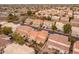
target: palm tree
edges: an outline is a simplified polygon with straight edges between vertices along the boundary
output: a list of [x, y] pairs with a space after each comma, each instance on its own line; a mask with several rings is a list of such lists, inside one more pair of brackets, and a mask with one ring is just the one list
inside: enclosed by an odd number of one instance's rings
[[71, 54], [73, 53], [74, 42], [75, 44], [76, 40], [72, 37], [70, 35], [68, 39], [70, 40], [68, 40], [71, 44], [70, 43], [69, 54]]
[[27, 13], [28, 16], [32, 16], [33, 15], [31, 10], [28, 10]]
[[71, 30], [72, 26], [70, 24], [66, 24], [63, 26], [63, 30], [65, 34], [67, 34], [71, 35], [72, 29]]
[[56, 21], [53, 26], [52, 24], [52, 30], [54, 33], [57, 29], [56, 24]]
[[68, 40], [71, 44], [70, 43], [69, 54], [73, 53], [73, 47], [76, 40], [71, 36], [72, 30], [71, 28], [73, 27], [69, 24], [65, 24], [63, 27], [64, 33], [67, 34], [68, 34]]

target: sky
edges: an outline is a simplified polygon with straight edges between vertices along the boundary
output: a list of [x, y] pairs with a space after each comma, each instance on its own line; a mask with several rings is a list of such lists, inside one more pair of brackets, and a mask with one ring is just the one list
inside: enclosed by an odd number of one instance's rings
[[0, 0], [0, 4], [76, 4], [74, 3], [79, 4], [79, 0]]

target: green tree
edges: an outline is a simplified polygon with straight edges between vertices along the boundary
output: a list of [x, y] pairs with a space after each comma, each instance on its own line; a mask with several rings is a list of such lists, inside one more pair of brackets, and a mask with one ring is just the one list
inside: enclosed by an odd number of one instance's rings
[[65, 34], [71, 34], [72, 30], [71, 28], [73, 27], [69, 24], [65, 24], [63, 27], [63, 30]]
[[2, 28], [2, 32], [6, 35], [13, 33], [12, 32], [12, 28], [10, 27], [6, 27], [6, 26]]
[[49, 16], [45, 19], [47, 20], [51, 20], [51, 17]]
[[17, 34], [16, 32], [12, 34], [12, 37], [15, 42], [21, 45], [25, 44], [25, 40], [24, 37], [22, 37], [18, 32]]
[[41, 18], [44, 20], [46, 20], [46, 17], [44, 16]]
[[68, 37], [70, 44], [71, 42], [69, 50], [69, 54], [72, 54], [73, 52], [74, 43], [77, 41], [72, 37], [70, 35], [69, 38]]
[[52, 26], [52, 30], [54, 33], [57, 29], [56, 24], [56, 21]]
[[45, 16], [41, 19], [46, 20], [51, 20], [51, 17], [50, 16], [46, 17]]
[[32, 11], [30, 10], [28, 10], [27, 13], [28, 16], [32, 16]]

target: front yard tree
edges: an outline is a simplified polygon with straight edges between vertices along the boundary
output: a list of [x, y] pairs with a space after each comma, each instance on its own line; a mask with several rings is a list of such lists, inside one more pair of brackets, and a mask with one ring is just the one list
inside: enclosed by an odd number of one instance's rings
[[51, 17], [49, 16], [45, 19], [50, 20], [51, 20]]
[[72, 30], [71, 28], [73, 27], [69, 24], [65, 24], [63, 27], [63, 30], [65, 34], [69, 34], [73, 31]]
[[56, 21], [52, 26], [52, 30], [54, 33], [57, 29], [56, 24]]
[[51, 20], [51, 17], [50, 16], [46, 17], [45, 16], [41, 19], [46, 20]]
[[2, 32], [6, 35], [13, 33], [12, 32], [12, 28], [10, 27], [6, 27], [6, 26], [2, 28]]
[[30, 10], [28, 10], [27, 13], [28, 16], [32, 16], [32, 11]]
[[24, 37], [22, 37], [18, 32], [17, 34], [16, 32], [12, 34], [12, 37], [15, 42], [21, 45], [25, 44], [25, 40]]

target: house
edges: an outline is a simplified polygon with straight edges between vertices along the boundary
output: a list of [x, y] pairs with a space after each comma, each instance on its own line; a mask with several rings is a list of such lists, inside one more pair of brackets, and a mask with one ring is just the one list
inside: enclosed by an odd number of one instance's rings
[[7, 12], [0, 12], [0, 17], [7, 17], [9, 13]]
[[19, 8], [17, 11], [20, 13], [27, 13], [28, 9], [27, 11], [27, 8], [23, 7], [24, 8]]
[[74, 19], [72, 20], [71, 21], [71, 25], [74, 26], [78, 27], [79, 25], [79, 19]]
[[32, 25], [32, 21], [35, 19], [28, 19], [30, 18], [26, 19], [24, 24], [28, 25]]
[[63, 9], [59, 11], [59, 16], [61, 16], [65, 15], [65, 11]]
[[63, 26], [64, 24], [60, 22], [56, 22], [57, 31], [58, 30], [63, 31]]
[[74, 27], [73, 25], [72, 30], [72, 36], [79, 37], [79, 27]]
[[44, 20], [42, 28], [47, 29], [51, 29], [53, 22], [45, 20]]
[[79, 54], [79, 41], [77, 41], [74, 43], [73, 54]]
[[32, 26], [36, 27], [40, 27], [42, 25], [43, 21], [44, 20], [35, 19], [34, 21], [33, 19], [33, 23]]
[[5, 23], [1, 26], [3, 27], [7, 26], [5, 27], [11, 27], [13, 32], [15, 31], [18, 26], [20, 26], [20, 24], [16, 24], [9, 22], [11, 23], [6, 22], [8, 23]]
[[21, 45], [13, 43], [11, 44], [10, 44], [7, 46], [6, 47], [4, 50], [4, 54], [34, 54], [35, 53], [34, 49], [25, 45]]
[[22, 35], [23, 36], [28, 36], [29, 32], [34, 29], [30, 28], [32, 27], [26, 26], [20, 26], [16, 28], [16, 32]]
[[79, 19], [79, 15], [74, 15], [74, 19]]
[[69, 22], [69, 17], [61, 17], [60, 20], [62, 22]]
[[[72, 26], [72, 36], [79, 37], [79, 27]], [[59, 30], [63, 32], [63, 26], [64, 24], [60, 22], [56, 22], [57, 31], [58, 30]]]
[[33, 30], [31, 32], [30, 30], [29, 36], [29, 40], [32, 41], [33, 40], [37, 42], [37, 43], [41, 43], [39, 42], [43, 43], [47, 40], [48, 34], [48, 32], [43, 30], [44, 31], [38, 31], [34, 30], [36, 31]]
[[70, 17], [74, 16], [73, 15], [73, 11], [72, 10], [68, 10], [67, 16], [68, 15]]
[[79, 11], [74, 11], [74, 15], [79, 15]]
[[68, 53], [69, 51], [70, 46], [70, 42], [68, 42], [68, 37], [63, 35], [57, 34], [50, 34], [48, 40], [47, 44], [49, 48], [53, 48], [60, 51], [59, 53]]
[[60, 17], [58, 16], [53, 16], [52, 15], [51, 20], [58, 21], [59, 21]]

